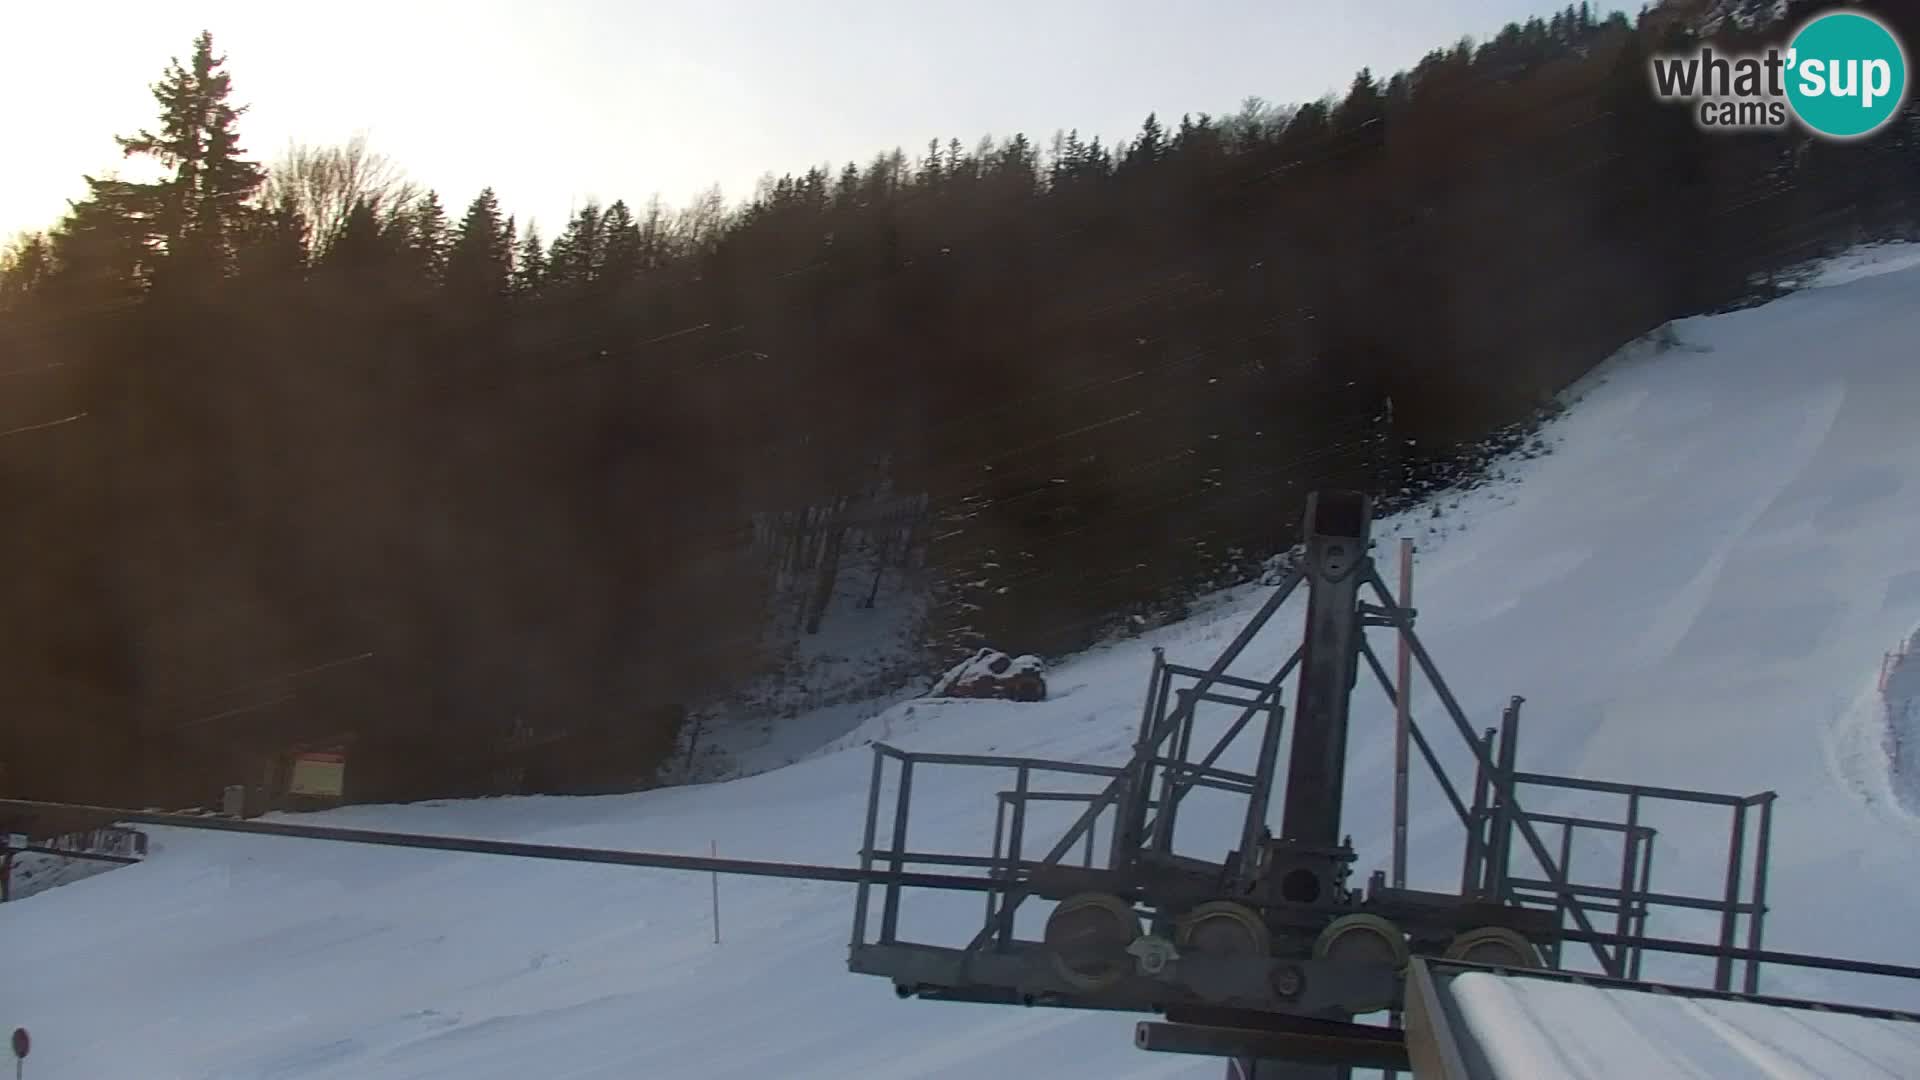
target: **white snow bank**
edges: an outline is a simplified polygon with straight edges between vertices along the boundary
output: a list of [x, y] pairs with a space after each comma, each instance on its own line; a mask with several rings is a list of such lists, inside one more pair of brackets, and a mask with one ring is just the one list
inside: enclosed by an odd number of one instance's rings
[[1868, 277], [1905, 270], [1920, 265], [1920, 243], [1893, 242], [1863, 246], [1822, 263], [1806, 284], [1812, 287], [1828, 287], [1842, 285]]
[[1920, 813], [1920, 629], [1916, 629], [1898, 649], [1885, 657], [1878, 689], [1882, 725], [1892, 789], [1909, 813]]

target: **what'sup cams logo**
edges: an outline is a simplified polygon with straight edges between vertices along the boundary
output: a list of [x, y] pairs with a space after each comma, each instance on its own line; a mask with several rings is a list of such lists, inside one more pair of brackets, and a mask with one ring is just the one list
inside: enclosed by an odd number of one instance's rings
[[1787, 43], [1758, 54], [1724, 55], [1704, 46], [1696, 53], [1656, 56], [1650, 61], [1654, 95], [1661, 100], [1689, 103], [1699, 126], [1707, 131], [1779, 130], [1795, 119], [1813, 134], [1838, 141], [1867, 137], [1889, 124], [1900, 112], [1908, 93], [1908, 61], [1902, 44], [1884, 22], [1854, 10], [1836, 10], [1817, 15], [1802, 25]]

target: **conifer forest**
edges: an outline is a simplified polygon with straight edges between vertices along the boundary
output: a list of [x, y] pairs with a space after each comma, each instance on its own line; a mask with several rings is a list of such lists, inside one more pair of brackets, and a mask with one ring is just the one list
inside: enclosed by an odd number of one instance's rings
[[[0, 564], [0, 756], [10, 796], [141, 806], [207, 806], [261, 747], [352, 737], [370, 797], [415, 798], [482, 792], [502, 747], [546, 728], [618, 730], [633, 785], [674, 754], [688, 709], [777, 667], [789, 642], [819, 629], [819, 596], [857, 538], [879, 603], [901, 588], [925, 593], [907, 682], [929, 679], [979, 645], [1055, 658], [1175, 612], [1198, 592], [1249, 579], [1291, 542], [1307, 490], [1357, 486], [1392, 507], [1475, 479], [1488, 452], [1525, 445], [1562, 390], [1618, 348], [1676, 318], [1754, 303], [1810, 258], [1868, 239], [1920, 236], [1920, 107], [1871, 141], [1832, 143], [1794, 132], [1712, 135], [1648, 92], [1648, 57], [1692, 40], [1689, 3], [1601, 18], [1584, 3], [1434, 50], [1409, 71], [1362, 71], [1334, 98], [1152, 114], [1118, 143], [1076, 131], [961, 133], [769, 180], [748, 200], [594, 202], [548, 230], [530, 227], [490, 191], [432, 191], [366, 141], [270, 152], [248, 138], [248, 60], [205, 33], [155, 57], [150, 126], [103, 133], [158, 179], [91, 178], [64, 216], [0, 254]], [[532, 789], [578, 790], [593, 762], [556, 759]], [[1920, 9], [1863, 3], [1918, 42]], [[1725, 25], [1714, 39], [1730, 51], [1757, 47], [1768, 31]]]

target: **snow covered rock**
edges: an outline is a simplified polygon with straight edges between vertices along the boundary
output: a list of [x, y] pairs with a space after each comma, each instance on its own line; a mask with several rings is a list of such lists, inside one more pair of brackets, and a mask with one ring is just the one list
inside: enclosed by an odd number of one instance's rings
[[928, 697], [994, 698], [1025, 702], [1043, 701], [1047, 697], [1043, 660], [1030, 654], [1016, 657], [988, 648], [981, 648], [972, 656], [951, 668], [935, 685]]
[[1264, 586], [1275, 586], [1281, 584], [1289, 573], [1295, 569], [1304, 555], [1304, 546], [1297, 544], [1288, 550], [1271, 556], [1263, 564], [1259, 583]]

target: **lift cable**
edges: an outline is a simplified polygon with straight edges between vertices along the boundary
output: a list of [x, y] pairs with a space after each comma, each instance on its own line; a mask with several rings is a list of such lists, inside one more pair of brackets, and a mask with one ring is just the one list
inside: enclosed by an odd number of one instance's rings
[[893, 884], [905, 887], [968, 891], [988, 891], [1005, 887], [1005, 883], [979, 876], [866, 870], [852, 867], [710, 857], [361, 829], [236, 819], [218, 816], [131, 810], [40, 801], [0, 799], [0, 813], [85, 815], [103, 820], [161, 827], [174, 827], [297, 839], [321, 840], [406, 848], [649, 868], [847, 883]]

